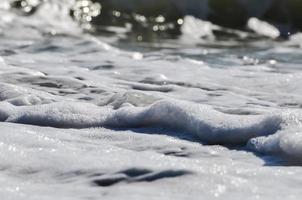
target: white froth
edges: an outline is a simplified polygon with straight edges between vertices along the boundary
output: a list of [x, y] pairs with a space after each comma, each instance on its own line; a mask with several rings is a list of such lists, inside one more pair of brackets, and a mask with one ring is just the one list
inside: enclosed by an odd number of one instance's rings
[[230, 144], [243, 143], [256, 136], [267, 135], [274, 133], [279, 129], [281, 119], [276, 116], [238, 116], [221, 113], [208, 106], [176, 101], [157, 101], [150, 106], [145, 107], [123, 106], [115, 111], [109, 106], [99, 107], [92, 104], [84, 103], [67, 102], [61, 103], [52, 103], [44, 105], [38, 105], [29, 107], [25, 106], [16, 107], [12, 105], [2, 106], [6, 108], [0, 111], [3, 121], [36, 125], [45, 126], [72, 128], [99, 127], [104, 126], [114, 128], [161, 127], [170, 130], [185, 132], [190, 135], [197, 137], [200, 141], [215, 144]]
[[285, 156], [290, 159], [294, 159], [301, 162], [302, 150], [302, 140], [301, 127], [302, 115], [301, 111], [297, 110], [288, 111], [283, 113], [283, 122], [282, 129], [275, 134], [265, 137], [260, 137], [254, 138], [249, 141], [248, 146], [252, 149], [257, 151], [261, 153], [267, 153], [280, 154]]
[[[216, 30], [233, 35], [241, 34], [192, 17], [186, 17], [182, 26], [185, 41], [193, 38], [194, 47], [180, 41], [181, 45], [166, 44], [169, 48], [153, 48], [140, 52], [141, 48], [134, 48], [135, 52], [130, 52], [126, 42], [122, 44], [129, 50], [121, 50], [97, 37], [85, 34], [69, 16], [69, 8], [73, 1], [54, 1], [46, 1], [33, 16], [25, 17], [8, 11], [1, 0], [0, 7], [0, 148], [0, 199], [111, 199], [175, 199], [258, 199], [299, 199], [302, 195], [300, 187], [302, 172], [301, 167], [285, 167], [280, 165], [291, 165], [293, 160], [301, 165], [302, 147], [301, 76], [301, 49], [291, 46], [299, 46], [302, 40], [297, 37], [288, 42], [275, 44], [268, 48], [266, 43], [257, 42], [250, 47], [234, 41], [216, 41], [212, 32]], [[278, 35], [274, 27], [264, 22], [254, 20], [253, 26], [263, 27], [260, 33], [274, 38]], [[213, 38], [210, 44], [204, 39], [206, 46], [196, 46], [200, 38]], [[106, 41], [119, 41], [114, 36]]]
[[214, 39], [215, 35], [214, 37], [213, 30], [214, 30], [218, 29], [216, 28], [218, 27], [209, 22], [198, 19], [192, 16], [185, 16], [184, 19], [181, 29], [182, 33], [186, 36], [196, 40], [201, 40], [204, 38], [210, 39]]
[[265, 22], [253, 17], [254, 18], [250, 18], [247, 23], [248, 28], [249, 28], [257, 33], [261, 35], [275, 39], [279, 37], [280, 35], [280, 33], [278, 29], [272, 25], [266, 22]]

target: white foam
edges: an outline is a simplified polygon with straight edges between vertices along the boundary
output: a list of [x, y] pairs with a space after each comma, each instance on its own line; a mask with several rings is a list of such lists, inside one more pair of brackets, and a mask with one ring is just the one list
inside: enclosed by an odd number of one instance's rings
[[246, 142], [250, 138], [261, 135], [266, 135], [274, 133], [278, 128], [281, 120], [275, 116], [240, 116], [224, 114], [214, 110], [209, 106], [193, 104], [175, 101], [159, 101], [146, 108], [142, 108], [124, 107], [117, 111], [108, 119], [106, 123], [112, 126], [131, 127], [154, 126], [160, 126], [175, 130], [179, 130], [187, 132], [188, 134], [192, 134], [204, 142], [213, 143], [219, 143], [230, 144]]
[[[41, 199], [82, 199], [87, 197], [103, 199], [102, 192], [106, 194], [105, 199], [135, 198], [151, 200], [155, 198], [180, 200], [189, 198], [194, 200], [199, 198], [211, 199], [219, 197], [232, 200], [235, 193], [237, 198], [255, 199], [261, 191], [261, 196], [269, 198], [275, 194], [276, 188], [280, 188], [280, 194], [285, 195], [289, 193], [297, 199], [301, 193], [299, 184], [292, 184], [299, 181], [301, 173], [298, 168], [274, 167], [262, 167], [264, 162], [250, 153], [242, 151], [233, 151], [221, 146], [205, 146], [195, 143], [162, 135], [155, 134], [151, 135], [138, 133], [134, 131], [122, 131], [98, 128], [77, 130], [73, 129], [62, 129], [7, 123], [0, 123], [1, 132], [0, 137], [0, 155], [1, 163], [0, 184], [0, 196], [6, 199], [27, 199], [32, 200]], [[100, 187], [96, 186], [95, 181], [100, 181]], [[101, 185], [103, 180], [104, 186]]]
[[213, 33], [213, 30], [217, 30], [218, 28], [218, 26], [216, 26], [210, 22], [201, 20], [202, 19], [198, 19], [192, 16], [185, 16], [184, 19], [184, 21], [181, 27], [181, 31], [184, 36], [186, 36], [186, 39], [190, 38], [194, 40], [202, 40], [203, 38], [212, 39], [212, 41], [215, 37]]
[[278, 29], [272, 25], [266, 22], [260, 20], [256, 18], [253, 17], [249, 19], [247, 23], [248, 28], [249, 28], [255, 32], [256, 33], [264, 36], [269, 37], [274, 39], [279, 37], [280, 35], [280, 33]]
[[[213, 48], [211, 43], [201, 47], [196, 45], [198, 39], [193, 42], [194, 46], [166, 44], [170, 48], [148, 48], [134, 59], [134, 53], [119, 49], [96, 38], [82, 33], [75, 23], [70, 22], [68, 10], [64, 7], [62, 17], [60, 7], [65, 1], [46, 1], [43, 7], [30, 17], [24, 17], [12, 12], [0, 10], [0, 45], [0, 105], [0, 186], [0, 198], [11, 199], [155, 199], [213, 199], [219, 197], [225, 199], [281, 199], [285, 196], [294, 199], [301, 197], [300, 185], [302, 172], [301, 167], [283, 167], [279, 156], [301, 160], [301, 116], [299, 110], [302, 104], [301, 89], [301, 49], [277, 44], [270, 48], [262, 41], [251, 48], [246, 44], [243, 56], [241, 43], [235, 41], [217, 42]], [[142, 49], [123, 43], [123, 47], [137, 51]], [[258, 62], [244, 63], [245, 56]], [[191, 35], [201, 27], [190, 27]], [[224, 48], [224, 44], [231, 45], [235, 44], [234, 48]], [[246, 151], [246, 142], [252, 151]], [[192, 26], [198, 25], [198, 21], [194, 21]], [[204, 145], [203, 143], [226, 145]], [[52, 8], [54, 12], [45, 15]], [[233, 30], [227, 30], [231, 35]], [[276, 196], [276, 190], [281, 194]]]
[[249, 141], [248, 146], [252, 149], [257, 151], [261, 153], [265, 153], [281, 155], [285, 155], [287, 158], [299, 160], [299, 162], [302, 162], [301, 155], [302, 157], [302, 135], [301, 131], [302, 123], [302, 115], [301, 111], [297, 110], [288, 111], [283, 114], [283, 122], [282, 129], [275, 134], [265, 137], [260, 137], [254, 138]]
[[61, 100], [62, 98], [52, 95], [49, 93], [41, 91], [37, 91], [33, 89], [23, 87], [15, 85], [3, 83], [0, 83], [0, 97], [1, 101], [5, 101], [10, 103], [14, 105], [21, 106], [29, 105], [44, 104]]
[[258, 136], [267, 135], [276, 132], [280, 124], [280, 118], [272, 115], [264, 116], [254, 116], [230, 115], [219, 112], [208, 106], [169, 100], [164, 100], [153, 103], [151, 106], [144, 107], [124, 106], [114, 111], [110, 106], [99, 107], [92, 104], [84, 103], [67, 102], [63, 103], [52, 103], [44, 105], [39, 105], [27, 107], [25, 106], [18, 107], [12, 106], [2, 106], [1, 115], [3, 120], [7, 116], [5, 121], [19, 123], [31, 124], [43, 126], [84, 128], [85, 127], [98, 127], [103, 126], [115, 128], [160, 127], [170, 130], [180, 131], [198, 138], [202, 142], [217, 144], [219, 143], [228, 144], [245, 143], [251, 138]]
[[68, 128], [71, 127], [75, 128], [94, 127], [99, 126], [103, 123], [104, 119], [108, 114], [108, 109], [106, 108], [100, 109], [96, 106], [92, 104], [82, 103], [68, 102], [63, 103], [52, 103], [43, 105], [33, 106], [28, 107], [24, 106], [14, 107], [16, 106], [8, 106], [7, 104], [3, 104], [0, 106], [5, 108], [1, 110], [1, 116], [9, 116], [5, 121], [18, 123], [31, 124], [42, 126], [47, 126]]

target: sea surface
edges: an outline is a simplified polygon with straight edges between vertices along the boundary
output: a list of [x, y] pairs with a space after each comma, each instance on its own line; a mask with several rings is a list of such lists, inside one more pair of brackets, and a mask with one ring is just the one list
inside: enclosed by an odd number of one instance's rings
[[[16, 1], [0, 0], [0, 200], [26, 200], [129, 199], [163, 200], [204, 199], [300, 199], [302, 195], [302, 55], [302, 36], [298, 30], [284, 37], [283, 29], [255, 17], [248, 18], [246, 28], [223, 27], [187, 11], [176, 19], [177, 27], [169, 26], [162, 14], [154, 18], [134, 13], [131, 19], [115, 9], [114, 16], [126, 16], [123, 27], [113, 20], [106, 26], [92, 20], [99, 17], [103, 5], [99, 2], [63, 0], [35, 1]], [[134, 24], [133, 19], [139, 20], [141, 24]]]

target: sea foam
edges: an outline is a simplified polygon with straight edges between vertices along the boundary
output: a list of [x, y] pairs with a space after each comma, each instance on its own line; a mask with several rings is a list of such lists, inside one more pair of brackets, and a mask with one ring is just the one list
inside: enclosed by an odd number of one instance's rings
[[246, 116], [225, 114], [215, 110], [209, 106], [186, 102], [173, 100], [160, 100], [149, 106], [143, 107], [137, 107], [130, 105], [121, 106], [120, 108], [114, 109], [110, 106], [104, 106], [100, 107], [89, 103], [67, 102], [58, 102], [41, 105], [27, 106], [15, 106], [8, 103], [2, 103], [0, 107], [0, 115], [2, 121], [28, 124], [43, 126], [48, 126], [64, 128], [78, 128], [99, 127], [122, 128], [159, 127], [169, 130], [184, 132], [197, 138], [199, 141], [214, 144], [234, 144], [247, 142], [250, 138], [272, 134], [280, 128], [281, 118], [274, 115], [256, 115]]
[[282, 114], [283, 121], [281, 130], [276, 133], [272, 135], [253, 138], [248, 142], [248, 147], [255, 151], [262, 153], [271, 154], [283, 155], [288, 158], [297, 160], [298, 159], [301, 163], [302, 149], [302, 136], [301, 131], [302, 121], [302, 114], [300, 110], [290, 110], [292, 111], [287, 111]]

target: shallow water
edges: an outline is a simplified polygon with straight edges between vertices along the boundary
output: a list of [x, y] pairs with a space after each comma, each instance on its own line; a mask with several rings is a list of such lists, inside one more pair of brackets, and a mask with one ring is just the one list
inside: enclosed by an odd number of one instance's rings
[[[26, 17], [10, 10], [3, 1], [0, 11], [0, 147], [0, 195], [1, 199], [119, 199], [123, 198], [142, 199], [210, 199], [214, 198], [229, 199], [285, 199], [300, 199], [302, 142], [301, 123], [302, 116], [301, 79], [301, 37], [299, 33], [284, 42], [262, 37], [263, 32], [253, 33], [235, 31], [235, 36], [222, 41], [212, 30], [226, 30], [213, 24], [190, 17], [185, 17], [181, 35], [176, 39], [164, 39], [151, 43], [138, 43], [122, 34], [100, 35], [88, 33], [68, 15], [72, 1], [50, 1], [44, 4], [32, 15]], [[272, 26], [262, 23], [270, 31]]]

